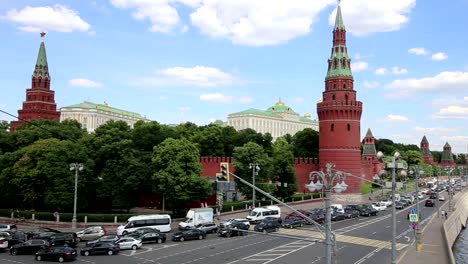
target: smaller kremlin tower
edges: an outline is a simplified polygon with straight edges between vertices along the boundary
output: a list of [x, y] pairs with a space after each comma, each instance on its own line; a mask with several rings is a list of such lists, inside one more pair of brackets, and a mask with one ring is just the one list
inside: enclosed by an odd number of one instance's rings
[[369, 128], [363, 141], [363, 148], [362, 157], [364, 160], [371, 161], [376, 161], [377, 159], [377, 153], [375, 145], [375, 138], [372, 133], [370, 128]]
[[424, 135], [420, 144], [421, 153], [425, 164], [434, 164], [434, 162], [432, 154], [429, 148], [429, 143], [425, 135]]
[[55, 92], [50, 89], [50, 77], [48, 69], [46, 51], [44, 41], [46, 33], [42, 32], [41, 35], [41, 42], [35, 67], [32, 77], [32, 83], [31, 88], [26, 90], [26, 101], [23, 102], [22, 109], [18, 111], [18, 121], [13, 121], [11, 124], [11, 131], [13, 132], [26, 121], [39, 119], [54, 120], [60, 120], [60, 112], [58, 112], [54, 97], [55, 97]]
[[440, 166], [445, 167], [455, 166], [455, 161], [454, 163], [451, 147], [447, 141], [445, 145], [444, 145], [442, 154], [441, 159]]

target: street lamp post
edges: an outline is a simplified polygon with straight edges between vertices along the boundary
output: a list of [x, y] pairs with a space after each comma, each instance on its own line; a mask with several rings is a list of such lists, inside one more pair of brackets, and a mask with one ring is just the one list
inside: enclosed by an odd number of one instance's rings
[[[336, 238], [333, 244], [332, 242], [331, 221], [331, 207], [330, 194], [333, 189], [336, 193], [340, 193], [346, 190], [348, 186], [344, 181], [346, 177], [345, 173], [338, 171], [332, 172], [332, 169], [335, 165], [331, 163], [326, 163], [326, 174], [322, 171], [315, 171], [310, 173], [311, 180], [311, 184], [307, 185], [308, 189], [312, 192], [323, 189], [325, 196], [325, 206], [326, 210], [325, 219], [325, 228], [326, 260], [326, 264], [332, 264], [332, 256], [333, 246], [336, 242]], [[317, 179], [316, 183], [312, 182]], [[332, 185], [336, 182], [335, 186]]]
[[416, 187], [416, 209], [419, 220], [419, 222], [415, 227], [416, 251], [420, 251], [421, 239], [421, 232], [419, 226], [419, 224], [422, 220], [422, 216], [420, 212], [419, 203], [419, 177], [420, 175], [424, 175], [424, 171], [417, 166], [413, 169], [410, 169], [409, 173], [411, 174], [409, 175], [415, 175]]
[[71, 163], [70, 165], [70, 169], [71, 171], [75, 170], [75, 174], [74, 193], [74, 205], [72, 223], [72, 228], [75, 229], [77, 224], [76, 212], [77, 210], [77, 196], [78, 178], [78, 171], [82, 171], [84, 167], [82, 163]]
[[[252, 169], [252, 185], [255, 186], [255, 176], [257, 176], [260, 169], [260, 168], [258, 163], [250, 163], [249, 166], [250, 169]], [[255, 204], [256, 196], [255, 188], [253, 188], [252, 199], [252, 209], [255, 208]]]
[[452, 207], [452, 203], [453, 189], [451, 175], [454, 169], [455, 168], [449, 168], [448, 171], [449, 187], [449, 212], [451, 213], [453, 209]]
[[[403, 163], [399, 160], [401, 159], [400, 154], [399, 152], [395, 152], [392, 158], [392, 162], [390, 162], [386, 164], [387, 168], [392, 168], [392, 243], [391, 258], [391, 262], [392, 264], [396, 264], [396, 213], [395, 200], [396, 178], [395, 180], [396, 169], [403, 169]], [[383, 154], [380, 152], [378, 154], [382, 159]]]

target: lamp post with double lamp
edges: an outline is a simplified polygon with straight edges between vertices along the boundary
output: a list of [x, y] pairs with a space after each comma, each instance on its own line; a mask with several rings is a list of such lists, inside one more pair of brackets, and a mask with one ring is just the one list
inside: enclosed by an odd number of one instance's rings
[[[420, 223], [422, 220], [422, 216], [420, 212], [419, 203], [419, 177], [420, 175], [424, 175], [424, 171], [418, 166], [414, 166], [416, 167], [410, 169], [409, 172], [410, 175], [414, 175], [415, 176], [416, 188], [416, 211], [419, 219], [418, 220]], [[415, 226], [415, 230], [416, 250], [420, 252], [421, 246], [421, 232], [419, 227], [419, 223], [418, 222]]]
[[[403, 163], [402, 163], [400, 154], [399, 152], [395, 152], [392, 158], [392, 162], [389, 162], [385, 164], [387, 168], [392, 169], [392, 243], [391, 258], [391, 262], [392, 264], [396, 264], [396, 213], [395, 200], [396, 178], [395, 180], [396, 174], [396, 170], [399, 169], [404, 169]], [[377, 154], [377, 158], [380, 160], [383, 160], [383, 153], [379, 151]]]
[[[306, 186], [312, 192], [323, 189], [325, 194], [325, 206], [326, 210], [325, 219], [325, 227], [326, 259], [327, 264], [332, 264], [332, 257], [333, 245], [337, 242], [332, 243], [331, 220], [331, 207], [330, 194], [333, 189], [336, 193], [340, 193], [346, 190], [348, 186], [344, 181], [346, 177], [345, 173], [338, 171], [333, 172], [332, 169], [335, 165], [332, 163], [326, 163], [326, 172], [320, 171], [313, 171], [310, 175], [311, 179], [311, 183]], [[314, 184], [314, 179], [316, 181]], [[333, 184], [336, 182], [336, 185]]]
[[81, 163], [71, 163], [70, 165], [70, 169], [71, 171], [75, 170], [75, 174], [74, 193], [74, 205], [72, 223], [72, 227], [74, 230], [77, 226], [77, 220], [76, 216], [77, 206], [77, 196], [78, 178], [78, 171], [82, 171], [84, 168], [83, 164]]
[[449, 167], [447, 171], [448, 173], [448, 177], [449, 183], [448, 187], [449, 205], [449, 212], [451, 213], [453, 209], [452, 207], [453, 189], [452, 181], [451, 176], [454, 169], [455, 168]]
[[[250, 163], [249, 166], [250, 169], [252, 169], [252, 185], [255, 186], [255, 177], [257, 176], [260, 169], [260, 168], [258, 163]], [[255, 208], [255, 203], [256, 197], [255, 188], [253, 188], [252, 199], [252, 209]]]

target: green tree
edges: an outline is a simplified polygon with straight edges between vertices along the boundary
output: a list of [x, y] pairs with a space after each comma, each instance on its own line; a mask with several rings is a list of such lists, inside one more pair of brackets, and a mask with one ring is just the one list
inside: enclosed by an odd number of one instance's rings
[[[268, 156], [264, 151], [261, 145], [253, 142], [249, 142], [241, 147], [235, 147], [233, 156], [234, 158], [234, 166], [236, 170], [236, 175], [249, 182], [252, 182], [252, 169], [249, 165], [252, 163], [259, 163], [260, 170], [255, 178], [256, 182], [261, 184], [266, 183], [271, 171], [271, 160]], [[242, 183], [236, 179], [240, 192], [245, 196], [252, 199], [252, 188]]]
[[174, 208], [186, 205], [194, 201], [199, 201], [205, 199], [212, 192], [212, 185], [208, 179], [201, 177], [202, 168], [199, 161], [200, 156], [198, 148], [192, 143], [186, 139], [175, 139], [169, 138], [154, 148], [153, 157], [152, 159], [154, 172], [153, 176], [154, 184], [157, 188], [159, 193], [163, 194], [167, 203], [173, 205]]
[[310, 128], [307, 128], [303, 130], [296, 133], [292, 138], [292, 142], [293, 152], [295, 157], [305, 157], [318, 158], [319, 144], [319, 136], [318, 132]]
[[10, 122], [5, 120], [0, 120], [0, 131], [9, 131], [10, 127]]
[[196, 143], [200, 151], [200, 155], [203, 156], [221, 157], [225, 155], [224, 153], [223, 136], [221, 127], [214, 125], [210, 125], [204, 129], [200, 132], [193, 136], [192, 141], [194, 143]]
[[232, 157], [235, 145], [235, 137], [236, 139], [238, 133], [237, 132], [232, 126], [227, 126], [222, 128], [222, 134], [224, 150], [224, 155], [227, 157]]
[[236, 147], [243, 146], [247, 143], [249, 142], [253, 142], [261, 146], [263, 146], [263, 135], [250, 128], [249, 128], [238, 131], [236, 138], [234, 140], [234, 144]]
[[418, 150], [409, 150], [401, 153], [401, 156], [403, 160], [407, 161], [408, 164], [414, 165], [418, 165], [423, 163], [423, 158], [421, 152]]
[[171, 137], [176, 133], [173, 129], [167, 129], [162, 125], [155, 121], [147, 122], [141, 121], [136, 122], [132, 131], [131, 132], [131, 138], [135, 146], [139, 149], [144, 151], [153, 152], [153, 147], [158, 145], [166, 139], [166, 138]]
[[185, 122], [175, 127], [175, 131], [177, 138], [185, 138], [189, 140], [196, 134], [200, 131], [199, 127], [195, 124], [190, 122]]
[[273, 152], [272, 163], [273, 167], [272, 174], [272, 182], [278, 182], [279, 185], [276, 189], [274, 193], [276, 197], [284, 198], [289, 197], [297, 191], [296, 179], [294, 165], [294, 157], [292, 148], [284, 138], [280, 138], [273, 144]]

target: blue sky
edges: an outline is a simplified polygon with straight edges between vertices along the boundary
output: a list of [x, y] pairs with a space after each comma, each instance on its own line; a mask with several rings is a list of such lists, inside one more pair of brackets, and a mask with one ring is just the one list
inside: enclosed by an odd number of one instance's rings
[[[328, 59], [332, 44], [332, 26], [337, 2], [333, 0], [105, 0], [88, 1], [67, 0], [2, 0], [0, 4], [0, 31], [4, 37], [0, 47], [2, 79], [0, 109], [15, 114], [25, 99], [25, 89], [30, 87], [32, 74], [40, 42], [39, 31], [49, 32], [45, 38], [50, 73], [58, 107], [72, 105], [86, 100], [140, 113], [150, 119], [166, 124], [174, 124], [189, 120], [202, 126], [217, 118], [226, 121], [228, 114], [250, 108], [265, 109], [275, 104], [279, 98], [301, 115], [309, 113], [316, 119], [316, 104], [323, 92]], [[468, 0], [441, 1], [437, 0], [343, 0], [341, 4], [345, 24], [348, 32], [347, 39], [358, 99], [364, 103], [361, 136], [371, 127], [375, 138], [387, 138], [399, 143], [419, 144], [423, 135], [427, 135], [431, 150], [441, 151], [446, 141], [450, 143], [454, 152], [468, 152], [468, 58], [466, 28], [468, 24]], [[13, 120], [8, 116], [0, 114], [0, 119]]]

